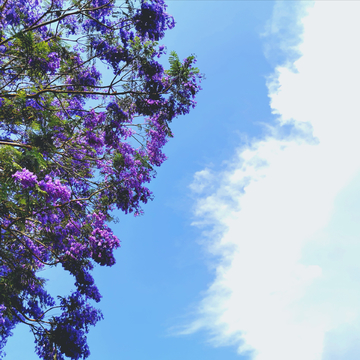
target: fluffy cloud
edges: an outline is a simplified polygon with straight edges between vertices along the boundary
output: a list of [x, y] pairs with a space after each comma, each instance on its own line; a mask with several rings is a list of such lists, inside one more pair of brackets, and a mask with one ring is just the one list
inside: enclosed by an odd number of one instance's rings
[[[271, 109], [278, 117], [278, 123], [264, 139], [253, 141], [251, 145], [239, 148], [227, 171], [216, 175], [208, 169], [196, 173], [192, 188], [198, 198], [195, 210], [198, 225], [211, 226], [207, 243], [208, 250], [221, 257], [215, 265], [215, 278], [199, 305], [197, 318], [183, 331], [189, 334], [203, 328], [211, 332], [213, 345], [237, 344], [240, 353], [250, 353], [254, 360], [317, 360], [358, 359], [360, 347], [360, 134], [360, 41], [359, 2], [319, 2], [308, 7], [306, 15], [301, 18], [303, 26], [302, 42], [296, 50], [302, 57], [287, 66], [278, 67], [268, 83]], [[285, 137], [283, 127], [292, 128]]]

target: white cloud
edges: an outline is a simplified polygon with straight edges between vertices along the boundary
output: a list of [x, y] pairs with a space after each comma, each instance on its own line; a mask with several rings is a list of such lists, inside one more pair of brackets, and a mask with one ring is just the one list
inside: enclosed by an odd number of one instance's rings
[[[308, 8], [308, 15], [302, 18], [304, 28], [303, 41], [298, 49], [302, 56], [292, 65], [277, 68], [268, 85], [272, 111], [279, 116], [279, 125], [273, 128], [271, 135], [239, 149], [228, 170], [220, 174], [213, 174], [207, 169], [196, 174], [193, 189], [199, 195], [213, 179], [220, 179], [217, 186], [198, 200], [196, 207], [197, 223], [211, 224], [213, 229], [208, 240], [208, 249], [222, 258], [215, 265], [215, 277], [199, 306], [197, 318], [183, 333], [191, 333], [203, 328], [211, 332], [213, 345], [237, 344], [240, 353], [252, 352], [253, 360], [354, 360], [359, 358], [360, 342], [360, 81], [360, 41], [359, 2], [319, 2]], [[291, 124], [295, 130], [288, 137], [280, 136], [279, 128], [285, 124]]]
[[214, 181], [214, 177], [210, 169], [206, 168], [203, 170], [199, 171], [195, 173], [193, 182], [189, 186], [191, 190], [195, 193], [200, 193], [204, 191], [204, 189], [209, 188]]

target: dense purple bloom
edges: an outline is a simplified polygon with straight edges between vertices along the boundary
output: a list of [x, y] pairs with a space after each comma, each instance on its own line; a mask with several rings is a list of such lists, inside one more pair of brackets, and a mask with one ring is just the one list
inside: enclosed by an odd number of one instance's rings
[[44, 108], [41, 103], [38, 100], [30, 99], [26, 101], [26, 106], [27, 106], [31, 107], [37, 110], [43, 110]]
[[89, 238], [90, 244], [92, 251], [92, 256], [93, 260], [101, 265], [105, 265], [110, 266], [114, 264], [115, 260], [113, 256], [113, 250], [120, 246], [119, 239], [114, 235], [109, 227], [105, 223], [106, 217], [101, 213], [95, 213], [88, 217], [92, 220], [94, 230], [92, 232]]
[[12, 176], [15, 180], [19, 182], [24, 188], [34, 187], [38, 182], [37, 180], [37, 176], [25, 168], [20, 171], [18, 171], [14, 174]]
[[142, 0], [141, 5], [141, 9], [137, 10], [136, 14], [134, 17], [136, 30], [144, 37], [147, 37], [152, 40], [157, 40], [161, 39], [164, 35], [166, 29], [170, 29], [174, 27], [175, 23], [173, 18], [165, 12], [166, 6], [163, 0], [156, 0], [146, 1]]
[[4, 346], [6, 345], [7, 339], [8, 337], [12, 336], [12, 331], [17, 323], [16, 319], [9, 319], [9, 317], [5, 315], [6, 307], [2, 304], [0, 304], [0, 358], [1, 358], [7, 354], [3, 351]]
[[153, 117], [148, 119], [147, 120], [150, 126], [150, 128], [147, 135], [149, 140], [148, 142], [147, 149], [149, 155], [149, 161], [156, 166], [160, 166], [162, 162], [166, 160], [166, 156], [162, 153], [161, 148], [166, 144], [167, 140], [167, 136], [166, 131], [163, 125], [159, 122], [157, 117]]
[[55, 201], [60, 200], [63, 202], [68, 202], [71, 196], [71, 190], [65, 185], [63, 185], [57, 178], [54, 182], [49, 175], [46, 175], [45, 179], [40, 181], [38, 186], [48, 194], [47, 201]]
[[57, 69], [59, 69], [60, 63], [60, 58], [58, 54], [55, 52], [51, 52], [53, 53], [48, 54], [48, 57], [49, 61], [47, 62], [48, 66], [48, 71], [49, 71], [51, 75], [53, 75], [55, 74]]

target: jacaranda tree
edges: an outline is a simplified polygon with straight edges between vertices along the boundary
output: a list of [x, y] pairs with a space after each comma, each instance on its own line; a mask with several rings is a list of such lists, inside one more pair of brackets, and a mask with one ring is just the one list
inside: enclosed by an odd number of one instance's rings
[[[176, 116], [188, 113], [195, 104], [194, 98], [199, 90], [200, 73], [193, 65], [196, 59], [192, 55], [181, 62], [175, 52], [171, 53], [169, 69], [165, 70], [157, 59], [164, 54], [164, 47], [157, 44], [166, 31], [174, 26], [174, 19], [167, 12], [163, 0], [144, 0], [140, 2], [113, 0], [0, 0], [0, 304], [0, 352], [17, 323], [26, 323], [34, 334], [37, 354], [45, 360], [86, 358], [89, 354], [86, 336], [90, 325], [94, 325], [103, 316], [92, 304], [99, 301], [101, 296], [90, 273], [95, 264], [110, 266], [115, 262], [113, 252], [119, 245], [119, 241], [110, 228], [112, 210], [119, 209], [126, 213], [141, 214], [140, 204], [148, 202], [152, 195], [146, 185], [154, 175], [154, 167], [159, 166], [166, 158], [161, 149], [172, 134], [169, 125]], [[58, 265], [74, 276], [74, 291], [68, 296], [58, 296], [57, 301], [46, 291], [45, 280], [38, 276], [39, 270]]]

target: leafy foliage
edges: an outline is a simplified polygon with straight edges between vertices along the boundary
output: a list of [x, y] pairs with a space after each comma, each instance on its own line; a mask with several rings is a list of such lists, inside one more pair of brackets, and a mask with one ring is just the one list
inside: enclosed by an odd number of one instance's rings
[[[86, 337], [89, 327], [102, 318], [101, 312], [90, 305], [89, 301], [99, 302], [101, 296], [90, 273], [94, 265], [111, 266], [115, 262], [113, 251], [119, 247], [119, 241], [109, 226], [112, 210], [119, 209], [127, 213], [142, 214], [141, 203], [145, 203], [153, 196], [146, 185], [154, 176], [154, 167], [159, 166], [166, 158], [161, 149], [172, 134], [169, 125], [174, 118], [187, 113], [194, 106], [201, 76], [194, 66], [195, 56], [190, 56], [181, 62], [174, 51], [170, 57], [170, 69], [166, 71], [157, 59], [166, 52], [158, 43], [166, 31], [174, 26], [174, 19], [167, 12], [163, 0], [143, 0], [138, 4], [126, 0], [122, 3], [112, 0], [0, 0], [0, 300], [0, 354], [13, 328], [20, 322], [29, 325], [35, 337], [37, 355], [45, 360], [78, 359], [87, 357], [89, 353]], [[75, 291], [57, 301], [45, 291], [45, 281], [38, 276], [38, 270], [57, 265], [74, 275]]]

